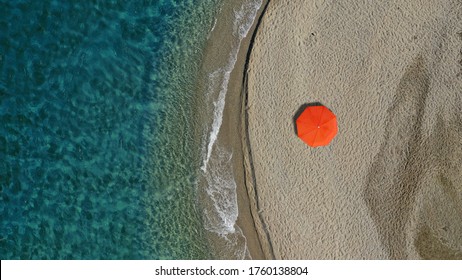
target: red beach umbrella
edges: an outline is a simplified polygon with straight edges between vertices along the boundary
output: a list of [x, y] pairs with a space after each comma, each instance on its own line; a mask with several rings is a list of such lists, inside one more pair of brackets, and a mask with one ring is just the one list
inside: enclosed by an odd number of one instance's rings
[[313, 147], [324, 146], [328, 145], [338, 132], [337, 122], [336, 117], [327, 107], [320, 105], [316, 106], [310, 106], [305, 109], [296, 120], [296, 124], [298, 137], [302, 139], [308, 145]]

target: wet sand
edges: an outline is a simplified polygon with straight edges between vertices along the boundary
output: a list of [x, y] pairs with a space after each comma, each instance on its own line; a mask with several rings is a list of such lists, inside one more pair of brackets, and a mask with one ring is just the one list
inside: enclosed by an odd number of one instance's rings
[[[227, 89], [223, 117], [223, 122], [214, 146], [212, 159], [216, 154], [217, 150], [221, 150], [231, 157], [230, 162], [218, 160], [223, 165], [231, 164], [232, 176], [236, 184], [238, 215], [235, 228], [235, 232], [224, 236], [211, 233], [207, 235], [214, 255], [218, 258], [225, 259], [231, 259], [240, 258], [241, 254], [235, 255], [235, 249], [239, 252], [244, 245], [247, 251], [244, 257], [248, 259], [267, 259], [262, 244], [258, 235], [259, 227], [255, 223], [254, 215], [255, 207], [253, 207], [252, 197], [248, 197], [245, 180], [244, 157], [241, 134], [243, 127], [241, 121], [242, 88], [243, 83], [247, 53], [249, 49], [251, 38], [254, 33], [256, 24], [267, 1], [263, 0], [254, 22], [247, 35], [241, 42], [236, 62], [232, 71]], [[204, 61], [201, 71], [205, 77], [223, 65], [220, 61], [227, 58], [231, 40], [235, 39], [234, 34], [230, 34], [229, 24], [235, 22], [236, 13], [243, 3], [255, 3], [251, 1], [236, 1], [225, 4], [211, 34], [204, 52]], [[205, 78], [206, 83], [200, 85], [198, 92], [203, 94], [206, 90], [208, 80]], [[202, 119], [207, 120], [211, 117], [208, 113]], [[206, 200], [202, 205], [210, 205], [210, 201]], [[200, 108], [196, 115], [200, 115], [203, 108]], [[222, 174], [218, 174], [219, 179], [224, 179]], [[225, 203], [234, 203], [232, 198]], [[206, 192], [203, 196], [210, 197]], [[229, 166], [225, 166], [225, 173]], [[235, 248], [228, 247], [234, 245]]]
[[237, 60], [231, 76], [226, 99], [226, 104], [223, 117], [223, 121], [221, 133], [218, 138], [225, 146], [230, 147], [233, 152], [233, 162], [234, 176], [237, 187], [237, 198], [239, 213], [237, 221], [237, 225], [242, 231], [246, 239], [246, 244], [248, 251], [247, 259], [261, 260], [262, 259], [271, 259], [272, 257], [268, 252], [268, 242], [260, 237], [262, 228], [257, 217], [257, 208], [255, 204], [255, 197], [247, 192], [253, 190], [246, 185], [248, 180], [245, 167], [247, 158], [246, 146], [241, 142], [245, 139], [240, 136], [245, 134], [246, 127], [243, 123], [243, 117], [241, 108], [243, 104], [244, 88], [244, 81], [247, 55], [249, 51], [253, 35], [255, 33], [259, 20], [262, 16], [268, 1], [263, 0], [262, 5], [258, 13], [253, 25], [248, 34], [242, 41]]
[[[235, 107], [236, 101], [227, 103], [225, 126], [228, 136], [235, 136], [233, 113], [241, 117], [239, 128], [243, 158], [235, 161], [236, 174], [244, 167], [238, 180], [240, 223], [249, 244], [250, 253], [257, 258], [296, 259], [462, 259], [462, 125], [462, 4], [458, 1], [381, 1], [367, 2], [354, 0], [336, 1], [272, 0], [269, 4], [251, 41], [243, 81], [240, 111]], [[339, 133], [329, 146], [318, 148], [307, 147], [295, 134], [293, 117], [301, 105], [318, 101], [337, 114]], [[234, 77], [235, 91], [240, 77]]]

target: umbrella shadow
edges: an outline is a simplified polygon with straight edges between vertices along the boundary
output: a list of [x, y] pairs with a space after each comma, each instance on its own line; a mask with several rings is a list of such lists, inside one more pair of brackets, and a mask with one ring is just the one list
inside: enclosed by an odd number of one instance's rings
[[297, 130], [296, 121], [298, 118], [303, 112], [307, 107], [320, 106], [325, 106], [319, 102], [312, 102], [310, 103], [306, 103], [300, 106], [298, 110], [295, 113], [293, 117], [293, 127], [295, 135], [298, 135]]

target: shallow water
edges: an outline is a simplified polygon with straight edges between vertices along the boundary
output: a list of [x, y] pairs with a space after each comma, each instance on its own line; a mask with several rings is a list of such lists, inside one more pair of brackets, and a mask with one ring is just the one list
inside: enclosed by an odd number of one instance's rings
[[234, 67], [242, 39], [246, 36], [262, 0], [205, 1], [193, 0], [82, 1], [0, 1], [0, 163], [0, 259], [184, 259], [243, 258], [247, 254], [246, 241], [240, 229], [235, 225], [238, 214], [234, 176], [230, 162], [234, 152], [217, 141], [222, 121], [229, 79]]
[[195, 76], [200, 63], [203, 45], [213, 25], [219, 1], [138, 1], [0, 1], [0, 106], [0, 259], [176, 259], [193, 258], [211, 258], [196, 197], [196, 179], [200, 161], [200, 144], [194, 139], [189, 105], [195, 94]]

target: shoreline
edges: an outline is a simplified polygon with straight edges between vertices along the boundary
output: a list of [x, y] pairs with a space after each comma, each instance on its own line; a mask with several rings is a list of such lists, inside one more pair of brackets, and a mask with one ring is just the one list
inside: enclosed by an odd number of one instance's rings
[[267, 241], [258, 216], [258, 203], [255, 198], [253, 188], [248, 182], [248, 175], [247, 168], [249, 160], [247, 148], [244, 144], [246, 140], [245, 109], [244, 110], [246, 94], [245, 88], [249, 55], [251, 51], [253, 41], [270, 0], [263, 0], [262, 4], [258, 12], [253, 24], [246, 37], [242, 40], [237, 60], [230, 78], [223, 117], [223, 121], [219, 140], [227, 146], [232, 147], [233, 153], [233, 163], [234, 177], [237, 186], [238, 216], [236, 224], [242, 231], [247, 241], [247, 248], [252, 259], [273, 259], [272, 250]]
[[[224, 184], [224, 190], [216, 189], [212, 190], [229, 194], [229, 184], [235, 183], [235, 197], [231, 197], [222, 205], [234, 204], [237, 208], [237, 219], [234, 225], [235, 232], [217, 233], [206, 228], [206, 234], [210, 243], [212, 254], [219, 258], [230, 259], [236, 257], [229, 250], [234, 251], [228, 246], [233, 245], [244, 259], [255, 259], [259, 260], [271, 258], [261, 241], [254, 220], [255, 211], [246, 187], [245, 172], [245, 162], [246, 158], [243, 152], [242, 141], [242, 120], [241, 111], [243, 83], [250, 43], [256, 31], [256, 26], [262, 16], [262, 12], [270, 1], [262, 0], [261, 5], [256, 12], [253, 22], [244, 38], [240, 41], [240, 45], [236, 55], [236, 60], [230, 75], [226, 93], [221, 126], [215, 142], [210, 164], [218, 164], [213, 158], [219, 152], [229, 153], [230, 161], [226, 162], [222, 161], [219, 167], [224, 174], [211, 175], [225, 181], [215, 183]], [[201, 70], [203, 83], [199, 81], [197, 92], [209, 94], [208, 90], [210, 74], [215, 72], [223, 67], [225, 55], [231, 55], [225, 51], [232, 43], [228, 40], [235, 40], [234, 34], [229, 34], [229, 24], [236, 24], [236, 12], [244, 2], [237, 2], [225, 6], [214, 26], [204, 50], [204, 56]], [[200, 203], [205, 211], [213, 210], [215, 201], [211, 201], [208, 193], [210, 174], [201, 173]], [[198, 107], [197, 116], [205, 121], [209, 121], [210, 106], [204, 111]], [[228, 171], [232, 173], [233, 182], [226, 181], [228, 177], [221, 176], [229, 176]], [[244, 243], [246, 250], [242, 256], [240, 250], [244, 248]], [[203, 132], [199, 130], [197, 132], [200, 138]], [[208, 94], [205, 98], [211, 100]], [[209, 166], [209, 171], [214, 168]], [[215, 84], [213, 90], [217, 90]]]

